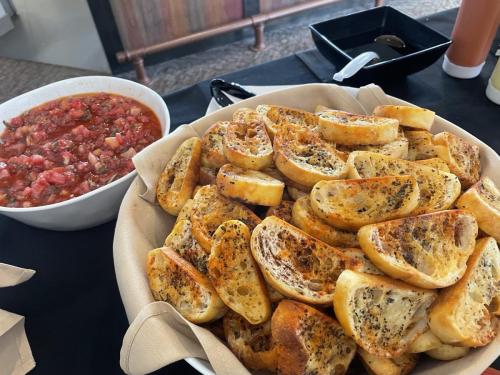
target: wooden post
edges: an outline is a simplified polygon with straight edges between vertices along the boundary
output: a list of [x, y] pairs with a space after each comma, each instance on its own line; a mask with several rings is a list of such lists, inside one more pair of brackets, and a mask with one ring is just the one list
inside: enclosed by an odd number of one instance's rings
[[133, 58], [132, 63], [134, 67], [136, 73], [137, 81], [142, 84], [148, 86], [151, 81], [147, 74], [147, 73], [144, 66], [144, 61], [142, 57], [138, 56], [138, 57]]
[[261, 22], [260, 23], [256, 23], [253, 25], [255, 33], [255, 44], [250, 48], [254, 51], [261, 51], [265, 49], [264, 25], [264, 24], [265, 23]]

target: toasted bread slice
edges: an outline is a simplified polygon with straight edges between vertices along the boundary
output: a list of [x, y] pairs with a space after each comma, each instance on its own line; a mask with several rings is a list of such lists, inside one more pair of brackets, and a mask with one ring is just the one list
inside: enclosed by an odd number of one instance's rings
[[467, 142], [459, 137], [448, 132], [442, 132], [433, 136], [433, 144], [440, 146], [437, 150], [438, 157], [446, 161], [449, 167], [451, 172], [455, 174], [461, 181], [463, 188], [467, 188], [479, 181], [481, 169], [479, 153], [479, 147]]
[[338, 151], [331, 145], [320, 138], [320, 136], [307, 129], [294, 125], [284, 125], [276, 135], [274, 141], [275, 163], [280, 172], [293, 181], [302, 185], [310, 187], [320, 180], [329, 180], [343, 178], [347, 175], [346, 163], [341, 157]]
[[153, 295], [156, 300], [169, 302], [184, 318], [196, 324], [209, 322], [217, 319], [221, 317], [226, 313], [227, 309], [211, 284], [210, 280], [172, 249], [164, 248], [153, 249], [148, 254], [146, 267], [150, 287]]
[[244, 107], [245, 108], [240, 108], [236, 110], [233, 114], [233, 122], [236, 122], [249, 124], [255, 122], [262, 121], [261, 117], [255, 109]]
[[374, 375], [408, 375], [417, 364], [418, 355], [414, 354], [406, 353], [398, 357], [390, 358], [379, 357], [369, 353], [361, 348], [358, 349], [358, 353], [364, 366], [369, 374]]
[[400, 130], [397, 137], [394, 141], [381, 145], [344, 145], [338, 144], [336, 148], [340, 151], [346, 152], [348, 153], [354, 151], [369, 151], [379, 153], [390, 157], [402, 159], [406, 159], [408, 156], [409, 140], [404, 136], [404, 132]]
[[474, 252], [470, 257], [467, 263], [467, 269], [463, 277], [454, 285], [442, 291], [430, 312], [429, 326], [432, 331], [443, 343], [461, 346], [474, 347], [487, 345], [496, 336], [497, 328], [497, 318], [487, 308], [492, 306], [495, 298], [500, 294], [500, 252], [494, 238], [488, 237], [477, 240]]
[[468, 210], [476, 217], [480, 229], [500, 242], [500, 192], [492, 180], [487, 177], [484, 177], [464, 193], [456, 202], [457, 207]]
[[271, 216], [275, 216], [289, 223], [292, 221], [292, 210], [294, 203], [294, 201], [284, 200], [282, 200], [280, 204], [276, 206], [269, 207], [269, 208], [266, 213], [266, 217]]
[[216, 180], [216, 176], [218, 171], [217, 169], [200, 166], [200, 171], [199, 184], [203, 186], [206, 185], [210, 185], [215, 184]]
[[429, 329], [423, 333], [414, 340], [411, 344], [408, 350], [409, 353], [418, 353], [425, 352], [443, 345], [439, 339], [432, 333], [430, 329]]
[[220, 168], [216, 179], [217, 187], [220, 193], [227, 197], [237, 199], [246, 203], [267, 206], [277, 206], [281, 201], [285, 185], [283, 182], [261, 172], [253, 170], [240, 168], [230, 164], [226, 164]]
[[230, 220], [239, 220], [243, 222], [252, 230], [261, 220], [252, 211], [243, 205], [235, 201], [225, 197], [218, 193], [216, 186], [210, 185], [201, 188], [193, 199], [193, 210], [191, 215], [192, 227], [192, 231], [195, 238], [206, 251], [210, 252], [212, 244], [212, 236], [216, 229], [224, 222]]
[[319, 131], [318, 122], [318, 116], [313, 113], [297, 109], [272, 105], [259, 105], [256, 109], [261, 118], [265, 123], [267, 131], [271, 138], [274, 138], [277, 132], [286, 124], [292, 124], [307, 128], [313, 131]]
[[242, 361], [247, 368], [255, 370], [267, 370], [275, 373], [277, 365], [277, 351], [272, 341], [271, 325], [271, 321], [269, 320], [262, 324], [254, 325], [251, 324], [241, 316], [234, 312], [230, 311], [223, 317], [223, 324], [225, 336], [228, 344], [233, 353]]
[[272, 316], [272, 336], [277, 348], [278, 358], [278, 373], [282, 375], [311, 374], [345, 374], [356, 352], [356, 345], [354, 341], [345, 335], [343, 329], [335, 320], [312, 307], [305, 304], [290, 300], [283, 300], [279, 304]]
[[409, 215], [418, 205], [420, 194], [416, 178], [408, 176], [389, 176], [359, 179], [328, 181], [319, 181], [313, 188], [311, 192], [311, 206], [314, 213], [329, 224], [342, 229], [355, 231], [364, 225]]
[[404, 133], [409, 143], [407, 159], [410, 160], [421, 160], [425, 159], [434, 158], [438, 156], [438, 152], [441, 147], [433, 144], [432, 141], [433, 134], [427, 131], [423, 130], [405, 130]]
[[435, 116], [435, 112], [427, 109], [412, 106], [390, 105], [381, 105], [374, 108], [373, 115], [390, 118], [397, 119], [401, 125], [413, 128], [422, 129], [429, 131], [431, 129]]
[[286, 189], [291, 199], [295, 200], [295, 201], [305, 196], [309, 196], [309, 194], [295, 187], [288, 185], [287, 185]]
[[170, 233], [164, 241], [164, 247], [166, 247], [174, 250], [195, 267], [199, 271], [205, 275], [207, 272], [207, 268], [208, 254], [199, 244], [194, 237], [192, 233], [192, 226], [190, 220], [178, 220]]
[[358, 239], [364, 252], [377, 267], [390, 276], [422, 288], [442, 288], [454, 284], [462, 277], [466, 269], [467, 260], [474, 250], [475, 241], [478, 231], [477, 223], [473, 215], [464, 210], [449, 210], [378, 223], [365, 226], [358, 231]]
[[178, 216], [177, 216], [175, 224], [182, 220], [190, 220], [193, 207], [193, 199], [188, 199], [182, 208], [179, 212]]
[[332, 246], [350, 247], [359, 246], [358, 242], [356, 238], [356, 233], [336, 228], [329, 225], [315, 214], [311, 206], [310, 196], [305, 196], [298, 199], [293, 206], [292, 213], [292, 223], [299, 228], [310, 235]]
[[223, 145], [223, 140], [226, 134], [229, 121], [219, 121], [210, 126], [204, 134], [202, 138], [201, 166], [217, 169], [228, 162], [224, 154]]
[[321, 112], [319, 116], [319, 124], [322, 136], [327, 140], [338, 144], [351, 145], [379, 145], [388, 143], [396, 140], [398, 136], [398, 131], [399, 123], [397, 120], [380, 117], [354, 114], [342, 111], [332, 110]]
[[352, 337], [358, 345], [371, 354], [378, 356], [391, 358], [397, 357], [406, 352], [412, 341], [427, 329], [427, 310], [437, 296], [436, 292], [418, 288], [409, 285], [383, 276], [379, 276], [348, 270], [344, 270], [337, 280], [333, 303], [336, 317], [348, 335]]
[[271, 313], [271, 307], [265, 284], [258, 267], [251, 254], [250, 245], [250, 239], [251, 233], [245, 224], [237, 220], [229, 220], [220, 225], [213, 235], [213, 242], [208, 263], [208, 275], [217, 293], [227, 306], [242, 316], [252, 324], [260, 324], [270, 319]]
[[267, 282], [281, 294], [307, 303], [324, 305], [332, 302], [336, 278], [349, 264], [355, 262], [342, 255], [341, 251], [326, 244], [312, 237], [277, 217], [272, 216], [266, 218], [254, 229], [251, 239], [251, 245], [252, 253], [262, 272]]
[[415, 161], [416, 163], [434, 168], [444, 172], [450, 173], [450, 169], [445, 161], [441, 159], [436, 157], [437, 158], [424, 159]]
[[384, 275], [369, 259], [360, 248], [343, 248], [342, 251], [344, 255], [351, 259], [355, 260], [354, 266], [350, 267], [351, 270], [377, 275]]
[[467, 347], [454, 346], [446, 344], [441, 344], [441, 345], [426, 352], [427, 355], [434, 359], [446, 361], [455, 360], [463, 357], [468, 354], [471, 348]]
[[404, 160], [395, 159], [379, 154], [363, 151], [355, 151], [350, 154], [348, 162], [350, 178], [366, 178], [386, 176], [406, 175], [410, 175], [416, 178], [420, 192], [420, 197], [418, 207], [411, 213], [419, 214], [443, 210], [449, 208], [454, 202], [459, 195], [461, 190], [460, 182], [456, 176], [450, 173], [443, 172], [436, 169], [413, 162]]
[[192, 193], [199, 180], [200, 161], [201, 149], [201, 142], [199, 138], [194, 137], [188, 139], [182, 143], [176, 151], [174, 155], [167, 164], [164, 170], [161, 174], [157, 185], [156, 194], [160, 206], [168, 213], [175, 216], [178, 214], [188, 199], [192, 198]]
[[231, 122], [228, 126], [224, 140], [223, 147], [225, 156], [230, 163], [243, 168], [257, 170], [263, 169], [272, 165], [273, 157], [273, 149], [271, 141], [262, 122], [256, 121], [257, 122], [243, 123]]

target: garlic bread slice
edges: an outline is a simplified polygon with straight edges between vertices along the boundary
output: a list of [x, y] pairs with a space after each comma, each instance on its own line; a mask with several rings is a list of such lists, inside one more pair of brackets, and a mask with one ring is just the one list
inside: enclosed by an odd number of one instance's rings
[[481, 169], [479, 151], [479, 147], [473, 144], [467, 142], [454, 134], [447, 132], [442, 132], [433, 136], [433, 145], [442, 146], [437, 149], [437, 156], [447, 162], [451, 172], [457, 176], [461, 182], [464, 189], [469, 187], [479, 181]]
[[288, 124], [292, 124], [307, 128], [312, 131], [318, 131], [318, 116], [313, 113], [297, 109], [273, 105], [260, 105], [255, 109], [265, 124], [269, 135], [273, 139], [282, 126]]
[[195, 238], [208, 254], [212, 245], [212, 235], [223, 222], [230, 220], [239, 220], [246, 224], [252, 230], [261, 220], [251, 210], [242, 204], [225, 197], [218, 192], [216, 186], [212, 185], [208, 185], [202, 187], [193, 199], [193, 210], [191, 215], [192, 231]]
[[208, 261], [208, 275], [219, 296], [228, 307], [242, 316], [252, 324], [260, 324], [270, 319], [271, 313], [271, 307], [265, 284], [258, 267], [251, 254], [250, 245], [250, 239], [251, 233], [245, 224], [237, 220], [229, 220], [220, 225], [213, 235], [211, 252]]
[[421, 165], [428, 166], [439, 170], [445, 172], [450, 173], [450, 169], [445, 161], [441, 159], [436, 157], [436, 158], [417, 160], [415, 162]]
[[195, 239], [192, 233], [192, 226], [190, 220], [178, 220], [172, 230], [165, 240], [164, 243], [164, 247], [170, 248], [179, 253], [179, 255], [190, 263], [199, 271], [203, 274], [207, 274], [207, 268], [208, 254]]
[[409, 143], [407, 159], [410, 160], [422, 160], [432, 158], [438, 157], [438, 152], [441, 147], [433, 144], [432, 140], [433, 134], [427, 131], [423, 130], [405, 130], [404, 133]]
[[236, 199], [245, 203], [267, 206], [277, 206], [281, 201], [285, 185], [284, 183], [262, 172], [249, 169], [245, 169], [228, 164], [226, 164], [219, 169], [216, 180], [218, 191], [223, 195], [230, 198]]
[[339, 274], [354, 261], [344, 256], [341, 251], [322, 242], [308, 235], [297, 228], [274, 216], [270, 216], [264, 219], [254, 230], [251, 237], [251, 247], [252, 253], [266, 280], [272, 287], [285, 296], [307, 303], [323, 305], [331, 303], [335, 286], [335, 282]]
[[218, 170], [214, 168], [212, 168], [201, 166], [200, 171], [199, 184], [203, 186], [215, 184], [216, 178], [216, 177]]
[[284, 125], [276, 135], [274, 141], [275, 163], [277, 168], [288, 178], [299, 184], [309, 187], [311, 187], [318, 181], [344, 178], [347, 174], [347, 169], [346, 164], [341, 155], [332, 145], [325, 141], [318, 135], [307, 129], [294, 125]]
[[500, 192], [493, 181], [487, 177], [484, 177], [471, 187], [463, 194], [459, 198], [456, 203], [457, 207], [468, 210], [476, 217], [480, 229], [500, 242]]
[[344, 145], [338, 144], [336, 148], [340, 151], [348, 153], [354, 151], [369, 151], [379, 153], [393, 158], [404, 159], [408, 158], [409, 140], [405, 137], [404, 132], [400, 130], [398, 133], [398, 137], [393, 141], [382, 145]]
[[201, 166], [217, 169], [228, 162], [224, 154], [223, 145], [223, 140], [226, 135], [227, 129], [230, 122], [228, 121], [219, 121], [210, 126], [204, 134], [202, 138]]
[[313, 188], [310, 195], [311, 206], [314, 213], [329, 224], [341, 229], [355, 231], [364, 225], [406, 216], [410, 214], [418, 205], [420, 196], [419, 189], [416, 179], [412, 176], [386, 176], [372, 178], [326, 181], [319, 181]]
[[446, 361], [455, 360], [463, 357], [469, 353], [470, 349], [471, 348], [467, 347], [455, 346], [446, 344], [442, 344], [437, 347], [424, 352], [429, 356], [434, 359]]
[[425, 352], [443, 345], [439, 339], [434, 335], [430, 329], [427, 329], [426, 331], [417, 337], [417, 339], [412, 342], [408, 350], [409, 353], [418, 353]]
[[497, 335], [497, 319], [489, 309], [493, 307], [495, 300], [500, 294], [500, 252], [494, 238], [488, 237], [477, 240], [474, 252], [470, 257], [467, 263], [467, 269], [463, 277], [455, 284], [443, 290], [430, 311], [429, 319], [429, 326], [431, 330], [443, 343], [461, 346], [474, 347], [487, 345]]
[[411, 175], [416, 178], [420, 192], [419, 204], [411, 214], [419, 214], [449, 209], [459, 195], [461, 190], [460, 182], [454, 174], [448, 173], [410, 161], [395, 159], [380, 154], [364, 151], [355, 151], [350, 154], [348, 159], [349, 173], [349, 178], [368, 178], [386, 176]]
[[311, 374], [345, 374], [356, 352], [356, 345], [354, 341], [345, 335], [343, 330], [337, 321], [312, 307], [305, 304], [290, 300], [283, 300], [279, 304], [272, 316], [272, 336], [277, 349], [278, 360], [277, 372], [282, 375]]
[[196, 137], [192, 137], [183, 142], [178, 148], [173, 156], [169, 161], [160, 176], [156, 190], [156, 196], [161, 207], [168, 213], [175, 216], [178, 214], [188, 199], [192, 198], [192, 193], [199, 180], [200, 161], [201, 151], [201, 140]]
[[474, 250], [475, 241], [478, 231], [477, 223], [473, 215], [464, 210], [449, 210], [378, 223], [365, 226], [358, 231], [358, 239], [362, 249], [372, 262], [385, 273], [392, 277], [422, 288], [443, 288], [453, 284], [461, 278], [466, 270], [467, 260]]
[[241, 316], [233, 311], [229, 311], [223, 318], [223, 325], [225, 337], [231, 350], [244, 364], [248, 368], [254, 370], [267, 370], [275, 373], [277, 365], [277, 351], [272, 339], [271, 324], [271, 320], [255, 325], [251, 324]]
[[349, 258], [355, 260], [354, 264], [350, 269], [355, 271], [367, 273], [377, 275], [384, 275], [370, 260], [364, 253], [361, 249], [357, 248], [343, 248], [342, 253]]
[[293, 186], [287, 185], [286, 188], [288, 193], [291, 198], [292, 199], [296, 201], [302, 197], [307, 196], [309, 196], [309, 193], [297, 188]]
[[333, 303], [336, 316], [348, 336], [352, 337], [360, 347], [369, 353], [377, 356], [391, 358], [397, 357], [406, 352], [411, 342], [427, 328], [427, 311], [436, 297], [437, 293], [433, 291], [417, 288], [396, 280], [387, 277], [367, 274], [350, 270], [344, 270], [337, 280]]
[[396, 140], [398, 136], [399, 121], [392, 119], [374, 116], [354, 114], [342, 111], [334, 110], [321, 112], [319, 115], [319, 125], [322, 136], [327, 140], [338, 144], [349, 145], [379, 145], [388, 143]]
[[273, 157], [273, 147], [270, 139], [262, 122], [256, 121], [257, 122], [244, 123], [232, 122], [228, 125], [226, 133], [223, 143], [224, 154], [230, 163], [243, 168], [257, 170], [263, 169], [272, 165]]
[[154, 298], [159, 301], [164, 301], [169, 303], [185, 318], [193, 323], [199, 324], [209, 322], [220, 318], [226, 313], [227, 309], [211, 284], [210, 280], [172, 249], [166, 248], [159, 248], [152, 250], [148, 253], [146, 266], [149, 283]]
[[245, 108], [240, 108], [233, 112], [233, 119], [232, 117], [233, 122], [245, 123], [249, 124], [255, 122], [262, 121], [261, 117], [255, 109], [244, 107]]
[[420, 107], [396, 105], [381, 105], [374, 108], [373, 113], [374, 115], [383, 117], [392, 118], [398, 120], [400, 124], [409, 127], [419, 129], [430, 130], [434, 121], [435, 116], [435, 112]]
[[292, 219], [292, 211], [294, 203], [294, 201], [284, 200], [282, 200], [279, 205], [270, 207], [269, 208], [266, 212], [266, 217], [271, 216], [275, 216], [289, 223], [291, 223]]
[[[193, 207], [193, 199], [188, 199], [179, 212], [178, 217], [177, 215], [175, 224], [182, 220], [190, 220]], [[193, 190], [193, 192], [193, 197], [195, 194]]]
[[364, 366], [369, 374], [374, 375], [408, 375], [417, 364], [418, 356], [415, 354], [405, 353], [398, 357], [390, 358], [379, 357], [369, 353], [361, 348], [359, 348], [358, 353]]
[[296, 200], [293, 206], [292, 213], [292, 224], [296, 226], [305, 232], [314, 237], [332, 246], [349, 247], [360, 246], [356, 238], [356, 233], [333, 227], [328, 224], [315, 214], [311, 206], [310, 196], [305, 196]]

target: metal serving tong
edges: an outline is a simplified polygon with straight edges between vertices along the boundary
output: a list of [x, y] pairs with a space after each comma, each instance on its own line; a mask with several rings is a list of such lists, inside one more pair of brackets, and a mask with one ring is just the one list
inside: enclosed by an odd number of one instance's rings
[[226, 94], [242, 99], [246, 99], [255, 96], [255, 94], [245, 89], [237, 83], [232, 82], [228, 82], [222, 79], [213, 79], [210, 83], [210, 87], [211, 95], [220, 106], [225, 107], [234, 103]]

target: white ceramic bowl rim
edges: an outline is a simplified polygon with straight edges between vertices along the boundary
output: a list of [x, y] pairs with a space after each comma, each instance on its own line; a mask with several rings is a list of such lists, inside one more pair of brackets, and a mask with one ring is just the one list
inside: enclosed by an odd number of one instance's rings
[[[123, 181], [133, 178], [137, 173], [135, 169], [134, 170], [110, 183], [76, 197], [74, 197], [64, 201], [46, 205], [31, 207], [12, 207], [0, 206], [0, 211], [9, 212], [31, 212], [52, 209], [84, 200], [104, 190], [119, 184]], [[90, 79], [115, 80], [125, 81], [130, 85], [139, 87], [143, 90], [147, 90], [149, 91], [162, 100], [163, 100], [159, 94], [147, 87], [136, 82], [116, 77], [100, 76], [85, 76], [63, 80], [69, 83], [73, 82], [84, 81]], [[59, 81], [41, 87], [18, 96], [7, 101], [1, 104], [6, 104], [12, 101], [35, 94], [40, 90], [43, 89], [49, 88], [63, 81]], [[167, 136], [169, 132], [168, 128], [166, 132], [162, 130], [162, 138]], [[55, 99], [50, 99], [46, 101], [57, 100]], [[69, 96], [77, 95], [79, 94], [72, 94]], [[85, 93], [85, 90], [80, 93]], [[30, 109], [26, 109], [22, 112], [28, 110]], [[134, 99], [134, 100], [138, 101], [140, 100]]]

